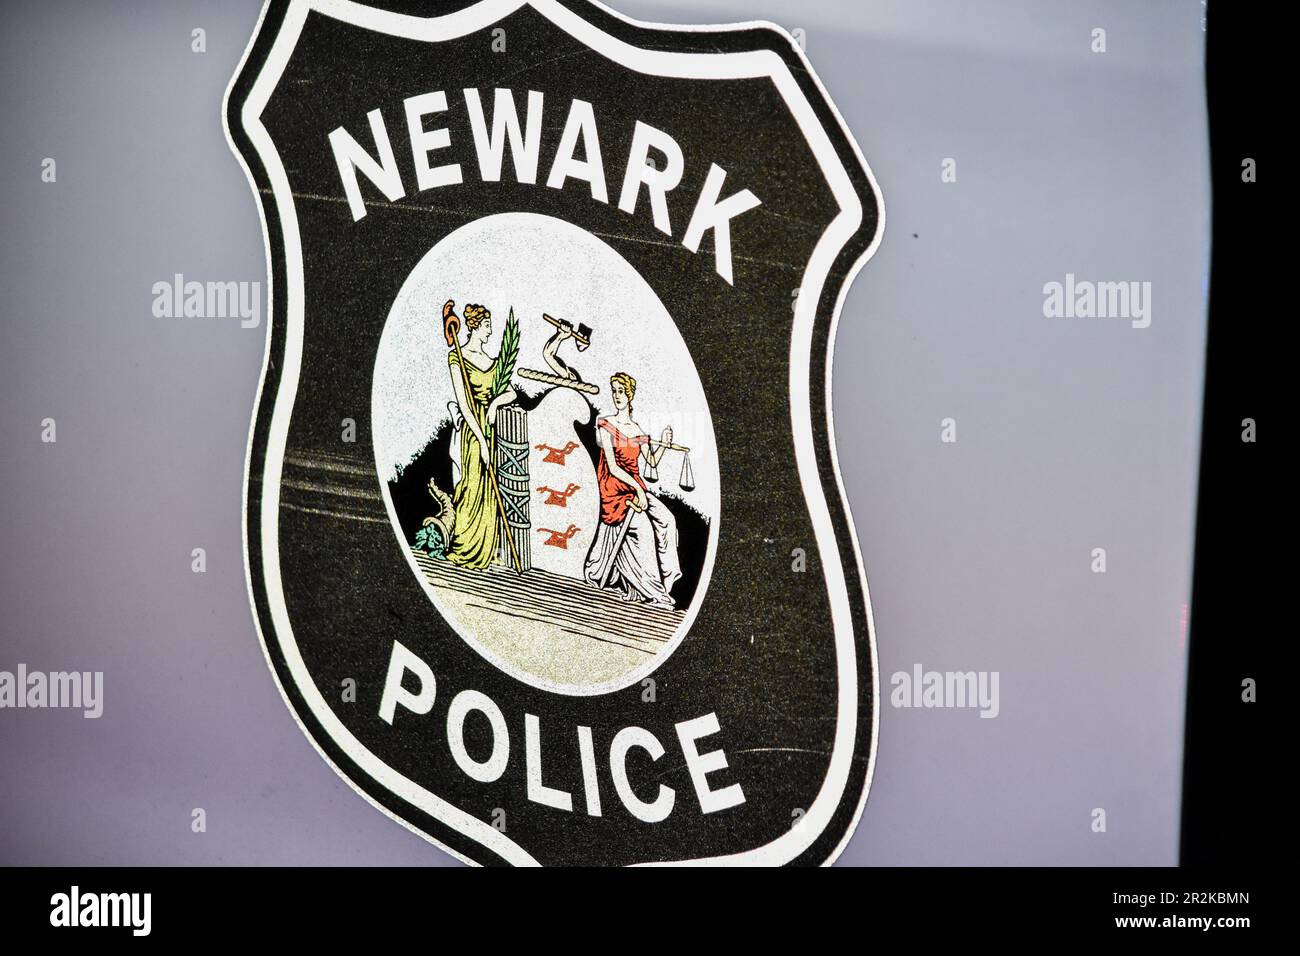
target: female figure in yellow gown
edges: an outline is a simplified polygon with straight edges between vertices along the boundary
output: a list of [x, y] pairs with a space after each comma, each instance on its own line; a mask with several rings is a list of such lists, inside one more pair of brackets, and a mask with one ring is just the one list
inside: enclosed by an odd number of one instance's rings
[[448, 353], [449, 369], [456, 401], [461, 417], [459, 459], [461, 476], [453, 496], [455, 520], [447, 559], [461, 567], [480, 569], [490, 566], [496, 552], [499, 536], [499, 509], [488, 472], [492, 465], [492, 426], [498, 409], [516, 400], [516, 393], [508, 385], [497, 397], [491, 397], [500, 356], [491, 356], [485, 350], [492, 333], [491, 311], [480, 305], [467, 304], [462, 312], [468, 337], [458, 353], [454, 347]]

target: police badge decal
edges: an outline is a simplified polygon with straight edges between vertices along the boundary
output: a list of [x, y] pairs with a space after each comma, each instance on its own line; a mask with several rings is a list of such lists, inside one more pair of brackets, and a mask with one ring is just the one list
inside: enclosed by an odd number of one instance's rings
[[292, 713], [332, 767], [378, 808], [460, 859], [484, 864], [623, 865], [655, 863], [826, 864], [839, 856], [862, 812], [874, 764], [879, 697], [869, 596], [835, 457], [829, 393], [833, 333], [851, 279], [879, 244], [884, 218], [879, 191], [855, 143], [794, 40], [770, 23], [685, 28], [636, 23], [588, 0], [480, 0], [470, 3], [270, 0], [226, 96], [226, 131], [260, 202], [271, 283], [269, 338], [247, 458], [245, 536], [250, 596], [267, 660]]

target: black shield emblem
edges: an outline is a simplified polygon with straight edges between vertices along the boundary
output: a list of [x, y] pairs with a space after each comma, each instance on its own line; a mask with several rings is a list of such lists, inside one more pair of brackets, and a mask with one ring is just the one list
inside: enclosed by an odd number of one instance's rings
[[837, 470], [829, 405], [830, 349], [846, 286], [880, 241], [881, 197], [859, 151], [794, 40], [771, 24], [681, 28], [637, 24], [586, 0], [493, 0], [372, 5], [270, 0], [226, 98], [227, 132], [261, 203], [272, 291], [268, 346], [247, 461], [246, 542], [251, 597], [265, 652], [289, 707], [321, 752], [351, 785], [395, 819], [461, 859], [486, 864], [829, 863], [844, 847], [865, 805], [875, 752], [878, 688], [868, 592]]

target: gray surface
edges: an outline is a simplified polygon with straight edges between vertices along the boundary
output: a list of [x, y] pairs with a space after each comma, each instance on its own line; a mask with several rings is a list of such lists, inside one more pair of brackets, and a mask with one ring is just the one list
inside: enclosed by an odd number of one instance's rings
[[[1176, 861], [1185, 662], [1180, 619], [1188, 599], [1205, 326], [1203, 292], [1209, 216], [1199, 3], [801, 2], [796, 22], [769, 0], [755, 3], [618, 3], [621, 13], [668, 23], [766, 18], [808, 31], [809, 54], [882, 185], [888, 218], [884, 243], [849, 293], [837, 340], [835, 405], [840, 459], [871, 585], [885, 695], [890, 674], [913, 667], [1001, 672], [1001, 714], [883, 708], [876, 774], [865, 815], [842, 861], [863, 864], [1170, 864]], [[8, 3], [0, 39], [0, 90], [3, 319], [0, 323], [1, 668], [104, 670], [105, 716], [93, 721], [69, 711], [0, 710], [0, 864], [438, 864], [450, 859], [365, 804], [319, 757], [290, 717], [263, 662], [247, 601], [239, 535], [244, 451], [266, 333], [229, 319], [167, 320], [151, 316], [151, 285], [181, 271], [190, 279], [266, 281], [261, 230], [251, 191], [220, 130], [219, 101], [258, 16], [258, 2]], [[1121, 320], [1043, 318], [1041, 286], [1069, 272], [1088, 279], [1152, 281], [1155, 318], [1143, 331]], [[58, 444], [39, 442], [40, 419], [57, 418]], [[1109, 573], [1089, 572], [1091, 548], [1107, 548]], [[207, 548], [209, 573], [191, 574], [190, 549]], [[1089, 31], [1107, 29], [1109, 53], [1089, 53]], [[958, 159], [958, 183], [940, 183], [940, 160]], [[57, 158], [58, 184], [40, 182], [42, 157]], [[189, 52], [192, 27], [207, 29], [208, 53]], [[208, 832], [190, 832], [191, 808], [206, 808]], [[958, 443], [939, 442], [944, 417], [957, 419]], [[1090, 832], [1091, 808], [1106, 808], [1107, 833]]]

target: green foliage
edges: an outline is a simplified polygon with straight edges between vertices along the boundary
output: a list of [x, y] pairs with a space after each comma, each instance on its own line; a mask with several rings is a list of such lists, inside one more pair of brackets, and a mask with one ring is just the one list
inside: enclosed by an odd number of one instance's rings
[[504, 392], [510, 385], [519, 351], [520, 339], [519, 325], [511, 307], [504, 331], [491, 391], [491, 398], [495, 398]]
[[446, 545], [440, 528], [435, 524], [430, 524], [420, 528], [416, 534], [414, 543], [416, 548], [424, 550], [434, 558], [441, 558], [445, 556]]

